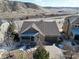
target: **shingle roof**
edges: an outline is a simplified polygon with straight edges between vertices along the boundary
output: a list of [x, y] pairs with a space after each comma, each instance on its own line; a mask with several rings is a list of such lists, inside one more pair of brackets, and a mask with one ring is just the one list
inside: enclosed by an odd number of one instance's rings
[[[56, 35], [59, 35], [59, 31], [56, 22], [43, 22], [43, 21], [39, 21], [39, 22], [33, 22], [31, 21], [31, 22], [27, 22], [26, 20], [23, 24], [21, 29], [21, 31], [20, 31], [21, 33], [26, 29], [29, 27], [34, 27], [32, 26], [34, 23], [37, 28], [39, 28], [36, 30], [41, 31], [46, 36], [47, 35], [48, 36], [49, 35], [49, 36], [55, 35], [56, 36]], [[38, 29], [39, 29], [39, 30]]]
[[68, 20], [68, 18], [71, 24], [74, 23], [78, 22], [79, 24], [79, 16], [68, 16], [70, 17], [66, 17], [65, 20]]

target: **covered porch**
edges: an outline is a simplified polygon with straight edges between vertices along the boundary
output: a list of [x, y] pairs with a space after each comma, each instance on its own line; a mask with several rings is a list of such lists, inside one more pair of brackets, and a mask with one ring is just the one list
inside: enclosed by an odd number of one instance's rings
[[36, 30], [32, 28], [31, 28], [26, 31], [22, 33], [21, 34], [21, 41], [22, 45], [28, 45], [33, 46], [37, 44], [37, 40], [39, 40], [39, 36], [38, 38], [39, 34], [40, 33]]
[[79, 40], [79, 28], [73, 28], [71, 31], [72, 39], [77, 40]]

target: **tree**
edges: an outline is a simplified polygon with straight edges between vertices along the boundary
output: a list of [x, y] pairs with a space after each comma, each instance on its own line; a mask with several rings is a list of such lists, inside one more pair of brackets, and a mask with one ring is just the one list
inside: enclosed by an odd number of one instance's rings
[[18, 42], [19, 42], [20, 38], [19, 40], [19, 34], [14, 31], [16, 27], [14, 23], [10, 23], [9, 28], [8, 26], [8, 31], [7, 31], [11, 38], [12, 36], [13, 40], [13, 41]]
[[34, 59], [49, 59], [49, 53], [45, 50], [43, 46], [39, 46], [34, 53], [33, 56]]
[[13, 22], [11, 25], [11, 22], [8, 28], [8, 32], [13, 33], [15, 29], [15, 24]]
[[13, 23], [9, 23], [9, 26], [6, 33], [5, 34], [5, 38], [4, 43], [6, 47], [10, 47], [11, 49], [15, 47], [14, 44], [15, 44], [14, 41], [13, 41], [15, 36], [13, 35], [15, 28], [15, 24]]
[[8, 39], [12, 40], [10, 39], [14, 39], [15, 36], [14, 35], [15, 31], [14, 33], [15, 28], [15, 24], [13, 23], [9, 23], [9, 25], [6, 35], [8, 38]]

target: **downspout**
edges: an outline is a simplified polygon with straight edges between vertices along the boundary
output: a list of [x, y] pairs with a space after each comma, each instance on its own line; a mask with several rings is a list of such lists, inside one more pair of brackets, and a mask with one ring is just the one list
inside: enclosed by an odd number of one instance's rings
[[67, 33], [67, 39], [69, 39], [69, 32], [70, 24], [70, 20], [68, 18], [68, 22]]

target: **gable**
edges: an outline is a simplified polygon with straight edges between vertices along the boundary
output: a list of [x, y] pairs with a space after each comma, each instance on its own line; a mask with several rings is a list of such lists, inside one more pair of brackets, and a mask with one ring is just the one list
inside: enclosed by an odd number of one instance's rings
[[79, 24], [79, 18], [78, 18], [71, 24]]
[[31, 27], [32, 28], [30, 28], [22, 33], [22, 34], [31, 33], [37, 33], [38, 31]]
[[79, 23], [79, 16], [71, 16], [67, 17], [64, 19], [68, 21], [69, 19], [70, 23], [71, 24]]
[[31, 27], [32, 28], [30, 28], [26, 31], [25, 31], [20, 35], [25, 36], [33, 36], [37, 34], [38, 32], [38, 31]]
[[44, 35], [41, 31], [36, 25], [37, 24], [32, 23], [34, 24], [31, 24], [26, 28], [25, 29], [22, 33], [30, 30], [30, 31], [34, 32], [32, 31], [35, 30], [39, 32], [40, 34], [44, 36]]

